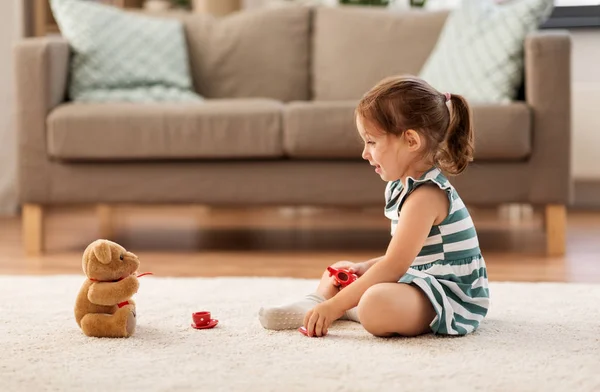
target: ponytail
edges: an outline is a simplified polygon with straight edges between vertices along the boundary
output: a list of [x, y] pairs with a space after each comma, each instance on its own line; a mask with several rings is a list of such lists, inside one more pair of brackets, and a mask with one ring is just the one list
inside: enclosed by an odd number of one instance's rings
[[442, 147], [436, 156], [436, 160], [441, 169], [452, 175], [457, 175], [463, 172], [471, 161], [473, 160], [474, 142], [471, 113], [468, 103], [463, 96], [455, 94], [448, 94], [451, 105], [449, 109], [450, 115], [450, 121]]

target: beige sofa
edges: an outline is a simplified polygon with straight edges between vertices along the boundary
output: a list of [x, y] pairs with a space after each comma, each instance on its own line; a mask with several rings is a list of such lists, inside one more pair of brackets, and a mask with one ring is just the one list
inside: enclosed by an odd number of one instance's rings
[[[201, 104], [81, 104], [66, 101], [69, 66], [69, 45], [60, 38], [25, 39], [18, 43], [15, 56], [20, 199], [23, 206], [24, 242], [28, 254], [39, 254], [43, 248], [43, 209], [51, 205], [134, 203], [170, 204], [191, 203], [215, 206], [301, 205], [324, 206], [382, 206], [384, 183], [360, 157], [362, 147], [353, 122], [353, 110], [360, 96], [383, 77], [401, 73], [417, 74], [431, 52], [447, 16], [445, 12], [392, 13], [375, 9], [291, 7], [236, 14], [220, 20], [201, 15], [184, 16], [192, 72], [196, 91], [207, 99]], [[549, 254], [564, 253], [565, 207], [571, 199], [570, 148], [570, 40], [567, 33], [546, 31], [530, 34], [524, 44], [526, 60], [523, 100], [506, 105], [473, 105], [476, 134], [475, 161], [467, 172], [453, 181], [467, 203], [474, 205], [497, 205], [505, 203], [528, 203], [545, 207]]]

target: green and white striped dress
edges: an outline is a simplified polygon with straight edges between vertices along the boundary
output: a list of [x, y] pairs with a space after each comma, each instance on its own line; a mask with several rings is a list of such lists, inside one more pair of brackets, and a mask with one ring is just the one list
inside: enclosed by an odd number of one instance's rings
[[408, 176], [406, 188], [400, 180], [387, 183], [385, 194], [386, 205], [385, 214], [391, 221], [391, 231], [393, 236], [402, 206], [409, 194], [419, 186], [427, 183], [434, 184], [446, 192], [450, 201], [449, 215], [438, 225], [433, 226], [421, 250], [406, 273], [398, 282], [416, 285], [421, 288], [430, 300], [437, 315], [430, 325], [433, 333], [448, 335], [465, 335], [474, 331], [487, 314], [490, 302], [486, 265], [480, 250], [476, 231], [473, 222], [467, 209], [454, 188], [438, 168], [432, 168], [416, 180]]

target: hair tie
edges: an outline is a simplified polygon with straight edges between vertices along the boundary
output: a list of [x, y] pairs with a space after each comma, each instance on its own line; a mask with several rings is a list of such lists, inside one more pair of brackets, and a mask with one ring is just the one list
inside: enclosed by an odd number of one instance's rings
[[451, 97], [451, 93], [447, 92], [445, 93], [444, 94], [446, 98], [446, 102], [450, 101]]

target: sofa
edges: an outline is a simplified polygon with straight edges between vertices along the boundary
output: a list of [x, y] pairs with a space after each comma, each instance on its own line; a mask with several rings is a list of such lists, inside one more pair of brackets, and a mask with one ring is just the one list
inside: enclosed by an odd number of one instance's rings
[[[369, 88], [384, 77], [396, 74], [418, 74], [435, 44], [448, 13], [444, 11], [421, 11], [393, 12], [367, 8], [288, 7], [237, 13], [220, 19], [204, 15], [173, 15], [183, 21], [194, 88], [205, 100], [200, 103], [81, 103], [68, 100], [70, 46], [62, 37], [26, 38], [15, 47], [16, 125], [18, 132], [18, 171], [25, 251], [29, 256], [43, 253], [43, 209], [56, 205], [193, 204], [209, 206], [321, 206], [362, 207], [383, 206], [384, 183], [361, 157], [362, 143], [356, 131], [353, 114], [356, 103]], [[570, 37], [565, 31], [539, 31], [530, 33], [524, 43], [524, 80], [519, 99], [507, 104], [473, 104], [475, 135], [475, 160], [466, 172], [452, 180], [467, 204], [491, 206], [513, 203], [527, 203], [544, 209], [548, 255], [564, 254], [566, 206], [571, 202]]]

